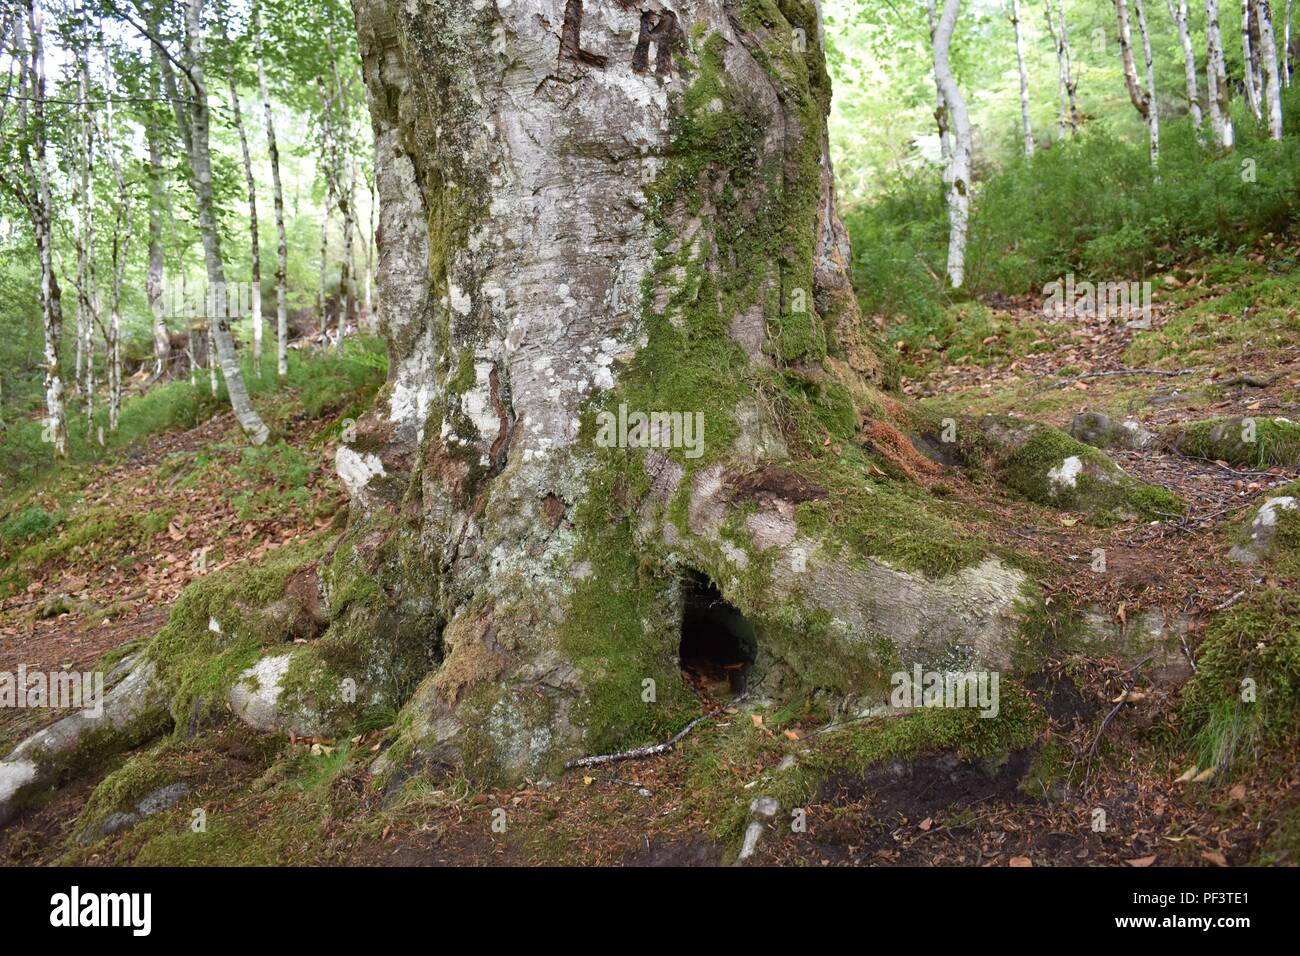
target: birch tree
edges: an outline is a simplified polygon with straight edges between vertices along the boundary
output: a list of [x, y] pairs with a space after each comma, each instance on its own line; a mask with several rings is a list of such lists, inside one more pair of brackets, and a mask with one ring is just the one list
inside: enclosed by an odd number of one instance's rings
[[1198, 77], [1194, 51], [1189, 30], [1189, 10], [1187, 0], [1166, 0], [1170, 15], [1178, 32], [1181, 47], [1183, 52], [1186, 92], [1189, 105], [1189, 112], [1195, 129], [1199, 138], [1202, 132], [1203, 118], [1199, 98]]
[[1230, 109], [1229, 90], [1226, 75], [1225, 57], [1219, 18], [1219, 0], [1206, 0], [1207, 95], [1207, 100], [1212, 128], [1216, 142], [1223, 148], [1233, 148], [1235, 136]]
[[[166, 320], [166, 305], [164, 296], [165, 252], [163, 241], [164, 215], [166, 207], [166, 173], [163, 163], [161, 119], [155, 104], [150, 103], [145, 120], [145, 131], [149, 161], [148, 262], [146, 276], [146, 295], [151, 314], [154, 355], [154, 380], [166, 375], [171, 362], [171, 342]], [[158, 50], [150, 48], [149, 89], [154, 101], [161, 101], [161, 82]]]
[[1259, 40], [1257, 58], [1260, 64], [1263, 84], [1264, 106], [1270, 138], [1281, 141], [1283, 134], [1283, 117], [1281, 99], [1281, 81], [1273, 20], [1269, 0], [1253, 0]]
[[964, 264], [969, 219], [972, 131], [965, 101], [952, 73], [950, 58], [950, 44], [960, 8], [960, 0], [945, 0], [933, 37], [933, 54], [934, 72], [952, 123], [951, 153], [946, 177], [948, 214], [950, 231], [947, 266], [947, 272], [952, 288], [960, 288], [964, 281]]
[[[210, 110], [202, 54], [202, 20], [204, 0], [185, 0], [182, 48], [179, 56], [173, 55], [158, 36], [142, 31], [160, 49], [165, 85], [175, 113], [177, 127], [189, 158], [189, 176], [198, 211], [198, 222], [209, 289], [222, 293], [227, 288], [213, 186], [213, 174], [210, 147]], [[211, 339], [236, 417], [251, 443], [259, 446], [269, 438], [269, 430], [251, 404], [236, 351], [228, 313], [209, 317]], [[181, 96], [181, 78], [184, 82], [185, 97]]]
[[63, 318], [61, 292], [55, 268], [53, 224], [54, 216], [48, 153], [49, 136], [46, 84], [45, 27], [43, 13], [36, 0], [19, 0], [9, 28], [18, 76], [16, 115], [18, 127], [11, 132], [0, 125], [6, 136], [15, 137], [21, 176], [0, 167], [0, 183], [26, 211], [31, 223], [39, 261], [40, 303], [42, 316], [45, 419], [43, 436], [59, 459], [67, 457], [67, 424], [64, 383], [61, 370]]
[[1034, 142], [1030, 112], [1030, 91], [1020, 16], [1019, 0], [1010, 0], [1010, 18], [1013, 29], [1019, 77], [1021, 117], [1024, 151], [1026, 156], [1032, 156], [1034, 151]]
[[1136, 15], [1142, 41], [1146, 70], [1146, 87], [1144, 88], [1138, 74], [1133, 49], [1128, 0], [1114, 0], [1117, 17], [1124, 77], [1131, 101], [1148, 127], [1151, 160], [1154, 165], [1159, 162], [1159, 127], [1153, 62], [1145, 15], [1141, 0], [1133, 0], [1133, 8]]
[[263, 322], [261, 284], [262, 277], [256, 182], [246, 128], [244, 123], [234, 65], [232, 57], [228, 72], [228, 82], [233, 120], [238, 136], [245, 179], [249, 212], [249, 220], [252, 324], [253, 330], [253, 362], [254, 374], [261, 377], [263, 342]]
[[259, 92], [262, 103], [272, 176], [272, 186], [277, 236], [276, 297], [277, 375], [282, 381], [287, 375], [287, 262], [288, 254], [284, 196], [281, 178], [280, 160], [271, 99], [266, 75], [261, 7], [256, 1], [253, 5], [252, 21], [254, 45]]
[[[947, 177], [951, 154], [950, 133], [948, 123], [948, 112], [944, 99], [942, 87], [935, 73], [936, 101], [935, 117], [939, 136], [941, 162]], [[926, 0], [930, 39], [933, 46], [936, 27], [935, 0]]]
[[1241, 0], [1241, 41], [1243, 57], [1243, 83], [1248, 105], [1257, 120], [1263, 118], [1262, 101], [1262, 93], [1257, 52], [1252, 40], [1252, 30], [1254, 18], [1254, 5], [1252, 0]]
[[[1045, 0], [1045, 17], [1049, 35], [1052, 39], [1057, 58], [1058, 68], [1058, 136], [1063, 139], [1066, 134], [1067, 124], [1072, 136], [1077, 134], [1079, 117], [1075, 97], [1075, 84], [1073, 79], [1067, 28], [1065, 20], [1063, 2], [1054, 8], [1052, 0]], [[1059, 11], [1059, 23], [1056, 19]]]

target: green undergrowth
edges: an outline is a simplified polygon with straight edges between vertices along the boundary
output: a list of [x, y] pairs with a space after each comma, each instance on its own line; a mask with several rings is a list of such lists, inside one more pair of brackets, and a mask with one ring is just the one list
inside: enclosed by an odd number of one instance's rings
[[[0, 485], [9, 496], [39, 484], [48, 484], [51, 473], [78, 469], [107, 459], [166, 431], [191, 429], [230, 407], [224, 381], [213, 395], [206, 374], [200, 373], [193, 384], [186, 378], [164, 383], [124, 399], [118, 430], [110, 431], [101, 395], [91, 429], [75, 402], [68, 402], [68, 460], [59, 464], [50, 444], [43, 440], [44, 423], [36, 417], [11, 423], [0, 434]], [[359, 414], [385, 379], [387, 364], [385, 348], [380, 340], [365, 335], [345, 340], [344, 355], [290, 350], [285, 381], [277, 379], [273, 355], [264, 363], [261, 377], [254, 375], [250, 356], [243, 356], [244, 380], [255, 406], [273, 429], [283, 427], [290, 419], [304, 417], [315, 420], [352, 410]], [[104, 444], [98, 442], [98, 431], [103, 428]]]

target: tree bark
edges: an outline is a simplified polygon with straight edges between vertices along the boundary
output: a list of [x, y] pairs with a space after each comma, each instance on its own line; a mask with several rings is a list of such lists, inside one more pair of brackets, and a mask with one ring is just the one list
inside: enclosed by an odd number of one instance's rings
[[952, 73], [950, 62], [950, 44], [960, 7], [960, 0], [945, 0], [942, 13], [937, 24], [933, 39], [934, 71], [948, 109], [953, 129], [950, 160], [946, 180], [950, 232], [948, 252], [947, 272], [951, 286], [956, 289], [963, 285], [965, 273], [964, 264], [969, 217], [972, 132], [965, 101]]
[[1189, 12], [1187, 0], [1167, 0], [1169, 12], [1178, 32], [1184, 59], [1185, 83], [1190, 115], [1198, 137], [1202, 134], [1203, 117], [1200, 105], [1195, 55], [1189, 29]]
[[277, 237], [276, 297], [277, 303], [277, 375], [282, 381], [287, 375], [287, 236], [285, 222], [285, 209], [278, 149], [271, 100], [265, 70], [261, 13], [259, 3], [253, 3], [253, 21], [255, 52], [259, 91], [262, 102], [271, 168]]
[[1222, 35], [1219, 20], [1219, 9], [1218, 0], [1206, 0], [1207, 91], [1210, 119], [1216, 142], [1223, 148], [1232, 148], [1236, 140], [1231, 117]]
[[1025, 156], [1032, 156], [1034, 151], [1034, 141], [1030, 113], [1030, 95], [1019, 9], [1019, 0], [1010, 0], [1011, 18], [1014, 35], [1020, 86], [1021, 117]]

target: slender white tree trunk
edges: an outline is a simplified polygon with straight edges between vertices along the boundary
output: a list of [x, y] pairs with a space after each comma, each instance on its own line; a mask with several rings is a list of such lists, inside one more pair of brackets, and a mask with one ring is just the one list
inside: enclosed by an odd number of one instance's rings
[[1289, 88], [1291, 84], [1291, 33], [1293, 0], [1286, 0], [1286, 5], [1283, 46], [1281, 60], [1284, 85]]
[[1257, 58], [1252, 41], [1253, 0], [1241, 0], [1241, 39], [1243, 55], [1243, 78], [1247, 102], [1256, 119], [1262, 119], [1261, 88]]
[[1147, 99], [1149, 106], [1147, 119], [1150, 139], [1150, 151], [1152, 164], [1158, 164], [1160, 144], [1158, 98], [1156, 88], [1154, 64], [1150, 35], [1144, 9], [1143, 0], [1132, 0], [1137, 17], [1145, 61], [1147, 88]]
[[1020, 16], [1019, 0], [1010, 0], [1011, 20], [1013, 28], [1019, 76], [1021, 117], [1025, 156], [1032, 156], [1034, 151], [1034, 141], [1031, 122], [1029, 81], [1025, 56]]
[[952, 288], [962, 287], [965, 275], [965, 255], [967, 239], [971, 185], [970, 181], [972, 133], [965, 101], [952, 73], [950, 59], [950, 44], [960, 8], [960, 0], [945, 0], [934, 34], [933, 53], [935, 75], [949, 112], [953, 131], [947, 181], [948, 208], [950, 229], [947, 271]]
[[[182, 62], [187, 85], [188, 112], [178, 96], [172, 97], [182, 135], [188, 148], [193, 191], [196, 198], [200, 234], [203, 246], [207, 278], [210, 290], [226, 290], [226, 283], [213, 191], [213, 175], [209, 143], [210, 115], [201, 54], [203, 0], [185, 0], [185, 49]], [[252, 443], [259, 446], [269, 438], [269, 430], [252, 405], [247, 392], [231, 332], [229, 315], [213, 316], [210, 324], [212, 339], [233, 409], [241, 426]], [[170, 85], [173, 91], [176, 85], [174, 81]]]
[[1134, 56], [1128, 4], [1128, 0], [1114, 0], [1117, 18], [1125, 81], [1132, 103], [1148, 126], [1151, 160], [1154, 165], [1159, 161], [1159, 131], [1153, 63], [1144, 10], [1140, 0], [1132, 0], [1142, 40], [1146, 69], [1146, 88], [1144, 89], [1138, 74]]
[[[162, 159], [161, 136], [158, 119], [151, 111], [146, 123], [146, 134], [149, 157], [149, 242], [146, 281], [146, 295], [151, 312], [155, 362], [154, 378], [160, 378], [167, 373], [171, 358], [170, 337], [166, 322], [166, 309], [164, 293], [165, 254], [163, 242], [163, 216], [165, 200], [165, 172]], [[153, 50], [151, 89], [156, 98], [160, 93], [157, 62], [158, 52]]]
[[1283, 134], [1283, 117], [1281, 99], [1281, 88], [1274, 26], [1269, 0], [1254, 0], [1254, 4], [1260, 42], [1257, 57], [1262, 70], [1264, 100], [1270, 138], [1281, 141]]
[[1206, 0], [1207, 93], [1210, 118], [1216, 142], [1223, 148], [1233, 148], [1235, 136], [1232, 122], [1223, 43], [1219, 17], [1219, 0]]
[[[940, 144], [940, 156], [947, 178], [949, 165], [951, 161], [951, 136], [949, 128], [948, 111], [944, 99], [942, 87], [936, 74], [935, 78], [936, 96], [936, 108], [934, 113], [938, 129]], [[936, 17], [934, 0], [927, 0], [927, 10], [930, 36], [932, 44], [936, 27]]]
[[261, 285], [262, 276], [256, 182], [233, 65], [228, 77], [233, 117], [240, 144], [248, 198], [251, 266], [251, 300], [253, 335], [253, 361], [254, 373], [259, 379], [261, 375], [263, 344], [263, 323]]
[[287, 236], [285, 222], [285, 209], [278, 148], [271, 100], [265, 70], [261, 13], [259, 4], [253, 3], [254, 44], [259, 90], [263, 108], [271, 171], [277, 235], [276, 297], [277, 333], [277, 374], [282, 380], [287, 374]]
[[114, 226], [111, 242], [111, 271], [109, 325], [106, 334], [106, 352], [109, 392], [108, 407], [110, 432], [115, 432], [120, 424], [122, 397], [122, 326], [121, 319], [123, 290], [133, 228], [132, 198], [128, 190], [122, 164], [116, 150], [113, 76], [104, 36], [101, 29], [100, 46], [104, 69], [105, 118], [102, 135], [105, 156], [112, 172], [117, 191]]
[[1194, 51], [1189, 28], [1189, 10], [1187, 0], [1167, 0], [1169, 12], [1178, 32], [1184, 59], [1185, 82], [1190, 114], [1194, 126], [1199, 137], [1202, 131], [1203, 119], [1199, 98], [1198, 77]]
[[61, 362], [61, 345], [63, 318], [60, 289], [55, 271], [52, 198], [47, 157], [48, 136], [46, 106], [46, 76], [43, 14], [35, 0], [26, 0], [25, 11], [30, 39], [30, 49], [22, 42], [23, 25], [20, 19], [15, 25], [20, 92], [19, 117], [25, 130], [30, 126], [32, 135], [21, 140], [20, 150], [26, 187], [20, 190], [32, 222], [37, 247], [40, 272], [40, 301], [43, 319], [43, 355], [46, 422], [44, 437], [52, 446], [56, 457], [63, 458], [67, 456], [67, 428]]

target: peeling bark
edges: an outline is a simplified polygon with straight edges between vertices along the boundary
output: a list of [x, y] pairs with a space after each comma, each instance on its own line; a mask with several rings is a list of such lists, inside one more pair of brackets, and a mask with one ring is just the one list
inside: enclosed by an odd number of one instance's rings
[[969, 218], [972, 133], [965, 101], [952, 74], [949, 49], [960, 6], [960, 0], [946, 0], [933, 37], [933, 54], [935, 75], [952, 122], [953, 132], [949, 165], [946, 178], [950, 229], [947, 268], [948, 277], [953, 288], [960, 288], [964, 280], [964, 262]]
[[1219, 18], [1218, 0], [1206, 0], [1207, 92], [1211, 124], [1217, 144], [1225, 149], [1234, 146], [1235, 136], [1230, 111], [1229, 91], [1227, 83], [1223, 44]]

